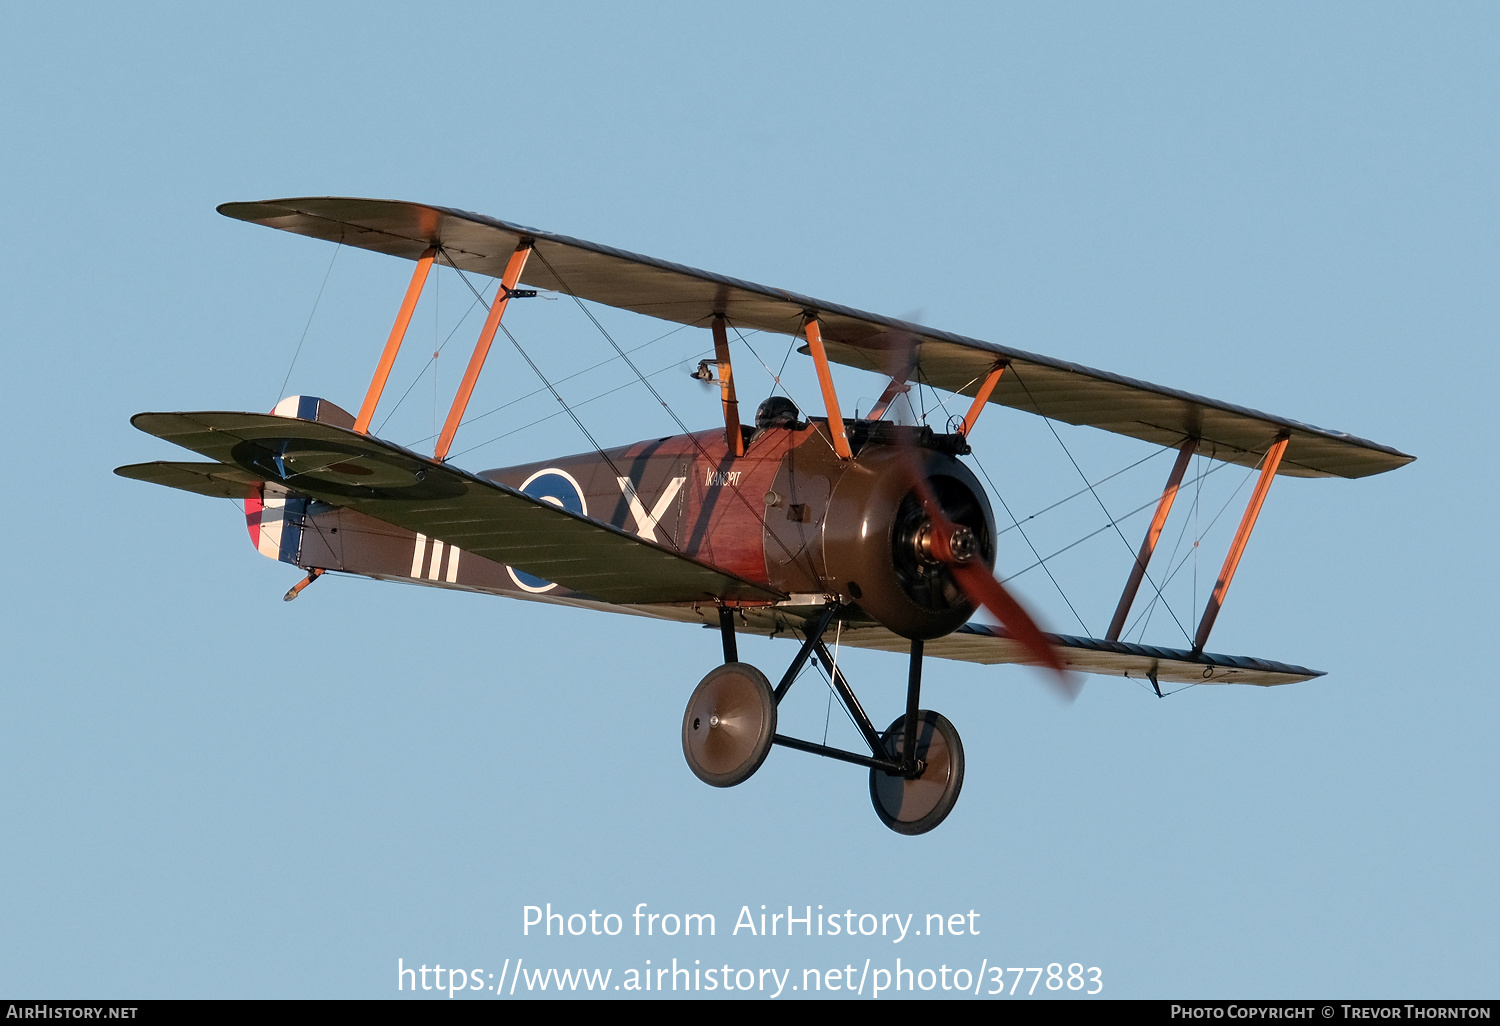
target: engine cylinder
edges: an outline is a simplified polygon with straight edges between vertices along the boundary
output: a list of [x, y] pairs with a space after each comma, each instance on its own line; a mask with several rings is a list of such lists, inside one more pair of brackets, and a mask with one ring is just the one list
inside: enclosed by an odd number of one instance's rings
[[967, 621], [974, 608], [933, 549], [932, 523], [912, 485], [908, 462], [915, 460], [947, 517], [959, 526], [951, 541], [955, 554], [981, 560], [988, 569], [994, 567], [996, 533], [992, 510], [981, 484], [955, 457], [928, 449], [907, 450], [883, 445], [866, 447], [833, 487], [823, 534], [823, 571], [828, 588], [898, 635], [923, 640], [947, 635]]

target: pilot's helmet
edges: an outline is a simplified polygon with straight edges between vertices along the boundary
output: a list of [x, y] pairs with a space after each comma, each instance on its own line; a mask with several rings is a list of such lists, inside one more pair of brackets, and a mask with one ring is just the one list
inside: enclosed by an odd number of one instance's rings
[[757, 430], [764, 430], [774, 427], [790, 427], [798, 422], [800, 415], [796, 406], [789, 398], [782, 396], [772, 396], [761, 403], [756, 414], [755, 425]]

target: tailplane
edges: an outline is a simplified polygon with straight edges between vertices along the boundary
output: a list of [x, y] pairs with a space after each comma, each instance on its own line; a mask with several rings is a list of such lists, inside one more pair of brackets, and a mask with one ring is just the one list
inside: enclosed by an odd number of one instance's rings
[[[262, 555], [296, 565], [301, 550], [303, 526], [311, 501], [275, 482], [260, 481], [243, 469], [219, 463], [154, 462], [116, 468], [116, 474], [210, 496], [243, 499], [247, 528], [253, 545]], [[281, 399], [271, 412], [276, 416], [319, 422], [347, 429], [353, 428], [355, 417], [336, 405], [319, 397], [298, 395]]]

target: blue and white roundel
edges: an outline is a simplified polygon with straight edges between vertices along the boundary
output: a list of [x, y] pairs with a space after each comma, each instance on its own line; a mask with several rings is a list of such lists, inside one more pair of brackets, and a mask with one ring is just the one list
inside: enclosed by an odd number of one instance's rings
[[[587, 515], [587, 505], [580, 486], [572, 476], [560, 469], [548, 468], [530, 475], [518, 490], [528, 495], [580, 515]], [[507, 566], [508, 573], [517, 585], [528, 592], [539, 593], [550, 590], [557, 586], [543, 579]]]

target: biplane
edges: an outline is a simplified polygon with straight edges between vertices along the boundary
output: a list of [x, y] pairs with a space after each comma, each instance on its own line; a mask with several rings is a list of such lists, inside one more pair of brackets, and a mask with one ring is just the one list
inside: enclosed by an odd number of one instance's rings
[[[883, 824], [902, 834], [920, 834], [937, 826], [955, 805], [965, 774], [962, 742], [948, 719], [920, 706], [923, 657], [1038, 665], [1067, 693], [1076, 688], [1076, 674], [1123, 675], [1161, 683], [1287, 684], [1321, 675], [1299, 665], [1207, 652], [1209, 637], [1270, 487], [1276, 476], [1357, 478], [1396, 469], [1413, 457], [1370, 441], [1110, 373], [467, 212], [415, 203], [343, 198], [305, 198], [222, 205], [228, 217], [414, 261], [414, 273], [357, 414], [310, 395], [285, 397], [269, 412], [141, 413], [135, 427], [206, 457], [207, 462], [156, 462], [120, 467], [117, 475], [243, 502], [250, 538], [260, 553], [306, 571], [288, 600], [327, 571], [701, 624], [721, 633], [723, 658], [692, 691], [682, 722], [682, 749], [692, 772], [709, 785], [729, 787], [749, 778], [777, 745], [868, 768], [872, 805]], [[723, 425], [515, 467], [470, 473], [448, 462], [452, 445], [508, 304], [541, 290], [710, 330], [715, 354], [697, 373], [719, 386]], [[1131, 437], [1178, 451], [1104, 638], [1044, 634], [995, 576], [997, 526], [985, 489], [963, 461], [977, 420], [990, 403]], [[1189, 649], [1122, 641], [1121, 633], [1193, 455], [1255, 469], [1256, 482]], [[373, 436], [370, 425], [430, 270], [440, 261], [463, 273], [499, 279], [477, 342], [432, 453], [422, 453]], [[813, 362], [824, 406], [819, 415], [778, 396], [762, 404], [752, 425], [741, 424], [730, 334], [749, 329], [794, 337]], [[812, 660], [823, 669], [869, 750], [855, 752], [777, 733], [777, 706]], [[842, 644], [908, 655], [906, 712], [882, 732], [865, 712], [828, 645], [834, 627]], [[967, 401], [967, 412], [940, 427], [902, 422], [889, 411], [916, 379]], [[864, 417], [845, 417], [830, 370], [831, 362], [889, 374], [886, 390]], [[736, 654], [738, 633], [800, 638], [796, 654], [776, 683]], [[999, 627], [971, 620], [979, 606], [994, 614]]]

